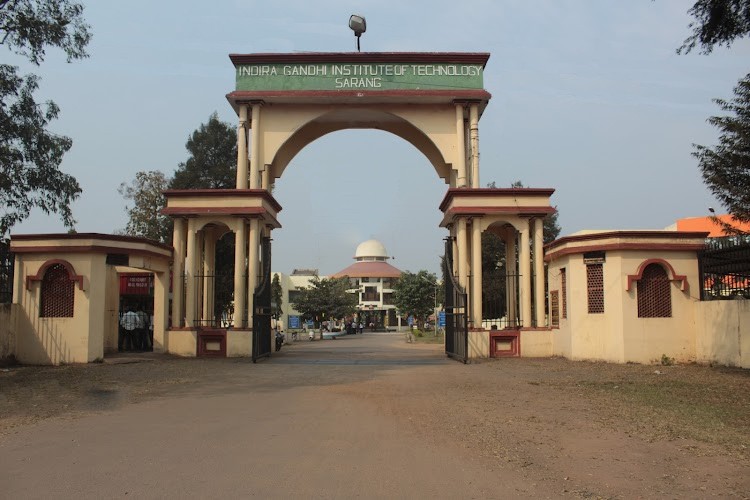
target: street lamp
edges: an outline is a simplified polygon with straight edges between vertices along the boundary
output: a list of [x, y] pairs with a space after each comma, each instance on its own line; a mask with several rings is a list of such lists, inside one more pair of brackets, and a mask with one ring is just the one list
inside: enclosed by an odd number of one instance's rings
[[355, 35], [357, 39], [357, 47], [358, 53], [360, 50], [360, 38], [362, 34], [366, 31], [366, 21], [363, 16], [355, 15], [351, 15], [349, 22], [349, 27], [353, 30]]

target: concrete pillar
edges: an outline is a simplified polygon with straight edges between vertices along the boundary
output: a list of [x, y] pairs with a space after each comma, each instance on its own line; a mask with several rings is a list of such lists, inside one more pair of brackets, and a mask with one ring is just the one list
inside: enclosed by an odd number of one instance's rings
[[237, 166], [236, 189], [246, 189], [248, 186], [248, 165], [247, 124], [248, 106], [245, 104], [239, 104], [239, 124], [238, 128], [237, 157]]
[[464, 124], [464, 109], [463, 104], [455, 104], [456, 114], [456, 167], [455, 169], [457, 173], [456, 185], [452, 187], [467, 187], [466, 154], [466, 146], [465, 142], [466, 132]]
[[204, 241], [205, 234], [203, 230], [201, 230], [196, 233], [196, 265], [195, 263], [196, 275], [195, 281], [196, 289], [196, 308], [195, 319], [198, 321], [200, 325], [204, 325], [203, 321], [205, 318], [204, 300], [205, 298], [204, 291], [206, 283], [205, 278], [204, 261], [203, 257]]
[[216, 233], [214, 229], [204, 229], [204, 252], [203, 273], [204, 277], [203, 290], [203, 319], [207, 321], [210, 320], [212, 325], [214, 320], [215, 288], [216, 284], [215, 269], [215, 265]]
[[198, 266], [198, 259], [196, 231], [196, 219], [188, 219], [187, 238], [187, 248], [185, 268], [186, 284], [185, 326], [190, 328], [195, 327], [197, 299], [197, 282], [196, 278]]
[[265, 165], [262, 174], [262, 183], [261, 188], [266, 190], [270, 192], [271, 188], [270, 181], [270, 165]]
[[517, 325], [517, 298], [516, 300], [517, 291], [518, 271], [516, 257], [516, 232], [514, 227], [512, 233], [507, 236], [505, 240], [505, 248], [506, 270], [508, 277], [506, 284], [506, 297], [507, 311], [506, 315], [508, 323], [514, 327]]
[[259, 176], [260, 170], [260, 103], [252, 103], [252, 109], [251, 132], [250, 172], [250, 189], [256, 189], [260, 188]]
[[535, 311], [536, 327], [541, 327], [546, 326], [545, 317], [544, 263], [543, 262], [543, 219], [537, 218], [534, 222], [533, 257], [535, 302]]
[[246, 292], [244, 276], [245, 271], [246, 251], [247, 236], [246, 227], [246, 223], [244, 219], [237, 219], [235, 230], [235, 250], [234, 283], [234, 305], [233, 324], [235, 328], [242, 328], [244, 323], [244, 309], [246, 301]]
[[472, 104], [470, 107], [470, 136], [471, 158], [471, 188], [480, 188], [479, 167], [479, 149], [478, 126], [479, 115], [478, 108], [478, 104]]
[[259, 263], [259, 251], [260, 231], [259, 224], [257, 219], [251, 219], [249, 223], [249, 231], [248, 272], [248, 327], [252, 329], [254, 309], [254, 293], [258, 283]]
[[169, 305], [169, 297], [168, 293], [170, 276], [168, 272], [154, 273], [154, 298], [153, 333], [153, 352], [166, 352], [165, 335], [165, 328], [167, 325], [167, 313]]
[[177, 328], [184, 326], [182, 321], [184, 317], [183, 310], [183, 276], [185, 265], [185, 253], [186, 223], [185, 219], [175, 218], [173, 228], [173, 248], [174, 250], [172, 272], [172, 290], [173, 294], [172, 303], [172, 327]]
[[479, 328], [482, 324], [482, 269], [481, 220], [477, 218], [472, 219], [471, 234], [471, 285], [472, 303], [471, 319], [474, 327]]
[[532, 320], [531, 315], [531, 287], [530, 248], [530, 230], [528, 223], [520, 232], [521, 237], [520, 242], [521, 247], [519, 253], [519, 272], [521, 275], [520, 294], [522, 322], [522, 327], [531, 327]]
[[465, 218], [459, 218], [457, 222], [457, 253], [453, 256], [458, 262], [458, 281], [463, 290], [468, 292], [467, 280], [467, 261], [466, 257], [468, 252], [467, 243], [467, 223]]
[[13, 295], [12, 299], [13, 303], [21, 304], [25, 302], [24, 298], [25, 288], [25, 274], [23, 266], [23, 261], [20, 254], [16, 254], [14, 257], [14, 274]]

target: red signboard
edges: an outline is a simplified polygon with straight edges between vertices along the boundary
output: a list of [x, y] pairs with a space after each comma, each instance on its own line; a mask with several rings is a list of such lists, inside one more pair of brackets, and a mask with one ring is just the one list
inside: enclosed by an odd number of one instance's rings
[[153, 276], [150, 274], [120, 274], [120, 295], [148, 295], [153, 287]]

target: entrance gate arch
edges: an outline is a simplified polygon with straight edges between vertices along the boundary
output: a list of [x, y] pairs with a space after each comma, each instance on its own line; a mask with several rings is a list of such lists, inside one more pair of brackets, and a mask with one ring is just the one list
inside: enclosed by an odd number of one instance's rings
[[[291, 160], [307, 145], [326, 134], [343, 129], [372, 128], [390, 132], [409, 142], [428, 159], [448, 187], [448, 193], [440, 206], [451, 244], [453, 292], [467, 294], [469, 303], [464, 305], [468, 328], [477, 331], [462, 357], [487, 357], [489, 340], [481, 332], [481, 235], [484, 218], [497, 213], [502, 203], [508, 203], [513, 216], [524, 220], [526, 244], [534, 221], [552, 211], [548, 199], [541, 205], [519, 209], [518, 200], [496, 195], [498, 190], [480, 189], [479, 168], [479, 120], [491, 97], [483, 87], [483, 72], [490, 55], [486, 53], [358, 53], [234, 54], [229, 56], [235, 67], [236, 88], [226, 96], [238, 117], [237, 177], [235, 190], [167, 191], [167, 213], [174, 218], [174, 276], [186, 276], [175, 280], [172, 307], [171, 343], [184, 353], [194, 343], [200, 344], [202, 319], [199, 304], [213, 293], [206, 287], [197, 290], [193, 276], [199, 275], [210, 249], [201, 228], [219, 216], [235, 236], [235, 255], [233, 303], [233, 328], [226, 331], [226, 355], [262, 357], [255, 346], [267, 344], [252, 337], [271, 335], [261, 327], [267, 307], [262, 291], [270, 261], [271, 230], [281, 228], [277, 215], [282, 209], [271, 194], [274, 181], [282, 176]], [[541, 246], [534, 233], [534, 265], [541, 263]], [[543, 311], [543, 297], [537, 296], [535, 311]], [[530, 317], [523, 317], [523, 324], [531, 326]], [[528, 248], [518, 253], [529, 258]]]

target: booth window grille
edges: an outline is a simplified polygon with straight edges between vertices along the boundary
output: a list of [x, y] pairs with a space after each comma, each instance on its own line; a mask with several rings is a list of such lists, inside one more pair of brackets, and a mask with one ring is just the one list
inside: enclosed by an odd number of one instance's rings
[[54, 264], [47, 269], [41, 284], [41, 294], [40, 317], [73, 317], [74, 307], [75, 283], [69, 276], [67, 269], [62, 264]]
[[551, 327], [555, 328], [559, 328], [559, 290], [554, 290], [550, 292], [550, 309]]
[[649, 264], [644, 270], [641, 278], [637, 283], [638, 317], [645, 318], [672, 317], [671, 302], [671, 289], [669, 277], [663, 267], [657, 264]]
[[586, 264], [587, 274], [587, 285], [588, 307], [588, 314], [599, 314], [604, 313], [604, 297], [603, 274], [603, 264]]
[[561, 282], [561, 287], [562, 303], [561, 314], [563, 319], [567, 319], [567, 277], [566, 268], [561, 268], [560, 272]]

